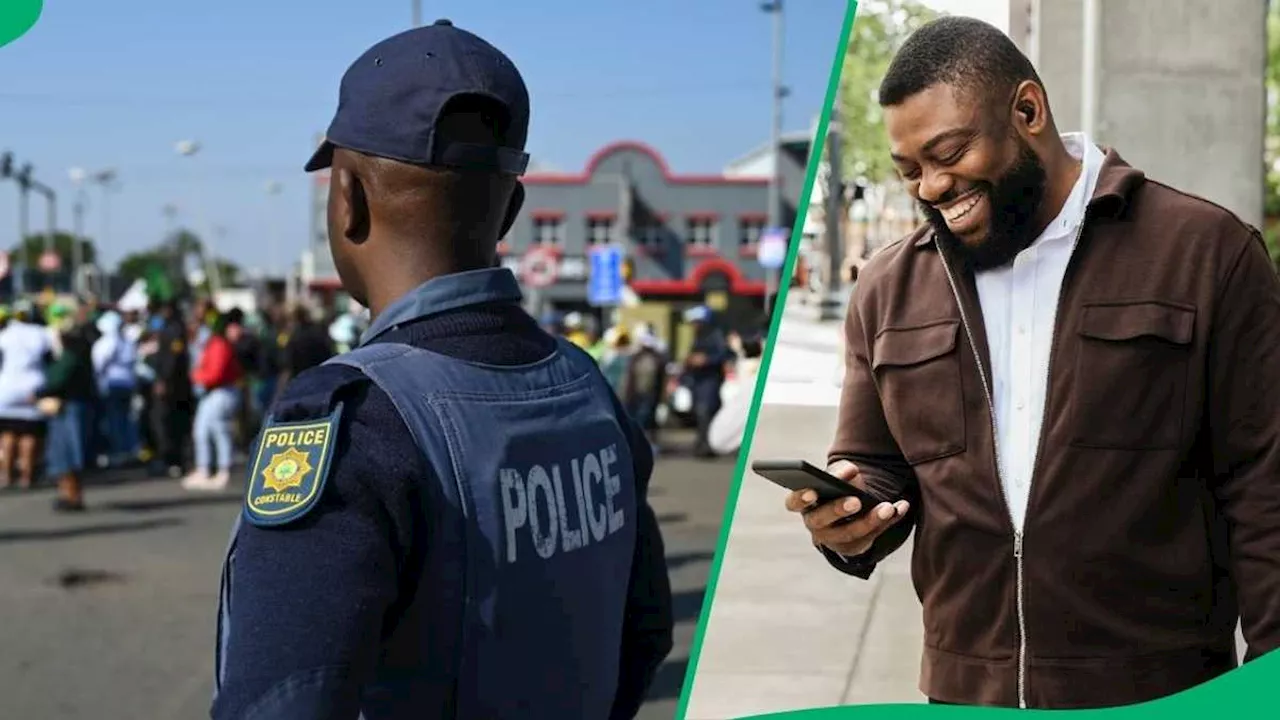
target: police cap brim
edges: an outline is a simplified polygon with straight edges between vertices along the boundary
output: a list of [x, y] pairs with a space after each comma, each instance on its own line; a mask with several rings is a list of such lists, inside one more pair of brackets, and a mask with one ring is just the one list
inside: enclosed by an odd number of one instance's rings
[[332, 165], [334, 151], [336, 146], [326, 139], [316, 151], [304, 167], [305, 172], [309, 173], [328, 168]]

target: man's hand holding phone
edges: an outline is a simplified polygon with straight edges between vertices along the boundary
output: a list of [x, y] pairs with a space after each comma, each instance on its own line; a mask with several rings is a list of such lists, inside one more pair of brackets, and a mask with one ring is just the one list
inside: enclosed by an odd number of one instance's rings
[[[819, 504], [817, 492], [808, 488], [789, 493], [785, 503], [788, 511], [800, 514], [815, 543], [845, 557], [853, 557], [866, 552], [883, 532], [898, 522], [910, 510], [910, 504], [903, 499], [895, 503], [883, 502], [853, 520], [847, 519], [862, 512], [862, 501], [855, 497], [842, 498]], [[838, 461], [827, 469], [828, 473], [848, 483], [861, 487], [858, 482], [859, 468], [849, 461]]]

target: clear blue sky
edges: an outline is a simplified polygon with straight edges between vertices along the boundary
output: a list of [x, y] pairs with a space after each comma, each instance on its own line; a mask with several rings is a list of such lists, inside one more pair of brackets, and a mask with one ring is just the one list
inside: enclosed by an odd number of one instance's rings
[[[367, 46], [410, 25], [410, 0], [228, 0], [192, 3], [167, 0], [61, 0], [46, 3], [43, 17], [29, 35], [0, 50], [0, 147], [33, 164], [36, 178], [59, 191], [60, 226], [71, 228], [69, 167], [118, 168], [121, 187], [110, 199], [108, 246], [100, 242], [104, 225], [100, 192], [92, 193], [85, 228], [112, 264], [125, 253], [156, 244], [166, 231], [165, 204], [178, 205], [182, 225], [226, 228], [219, 253], [247, 267], [269, 265], [265, 250], [273, 223], [279, 236], [278, 267], [304, 247], [309, 225], [309, 184], [300, 167], [333, 114], [340, 75]], [[443, 16], [493, 42], [517, 62], [530, 88], [533, 112], [529, 149], [536, 162], [564, 170], [579, 170], [593, 151], [612, 141], [632, 138], [653, 144], [678, 172], [713, 172], [769, 138], [772, 19], [750, 0], [422, 0], [425, 23]], [[783, 110], [785, 130], [808, 130], [820, 110], [845, 8], [845, 0], [792, 0], [786, 6], [784, 73], [792, 92]], [[0, 183], [0, 248], [17, 242], [17, 191], [13, 182]], [[204, 149], [194, 159], [177, 156], [173, 146], [182, 139], [197, 139]], [[44, 231], [44, 201], [32, 197], [33, 231]], [[265, 189], [270, 181], [282, 182], [283, 192], [270, 200]]]

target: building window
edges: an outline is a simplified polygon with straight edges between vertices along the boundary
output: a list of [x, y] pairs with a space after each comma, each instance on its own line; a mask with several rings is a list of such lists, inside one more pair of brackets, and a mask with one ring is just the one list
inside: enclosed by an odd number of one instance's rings
[[761, 238], [766, 224], [766, 220], [751, 218], [743, 218], [740, 223], [740, 246], [753, 246], [758, 244]]
[[659, 220], [652, 220], [638, 225], [635, 231], [634, 241], [638, 246], [647, 248], [656, 249], [662, 246], [665, 225]]
[[702, 216], [688, 218], [688, 233], [686, 239], [687, 244], [692, 248], [711, 248], [715, 246], [716, 226], [716, 219]]
[[545, 216], [534, 218], [532, 244], [542, 246], [560, 246], [563, 241], [563, 220], [559, 217]]
[[606, 245], [613, 242], [614, 236], [615, 223], [613, 217], [588, 217], [586, 224], [586, 242], [588, 246]]

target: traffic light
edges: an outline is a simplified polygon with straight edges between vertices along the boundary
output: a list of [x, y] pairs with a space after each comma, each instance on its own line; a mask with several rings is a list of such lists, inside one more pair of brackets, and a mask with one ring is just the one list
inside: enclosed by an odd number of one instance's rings
[[33, 166], [29, 163], [26, 163], [15, 178], [21, 188], [25, 191], [31, 186], [31, 178], [33, 170]]
[[0, 178], [8, 178], [12, 176], [13, 172], [13, 156], [11, 152], [5, 152], [0, 158]]

